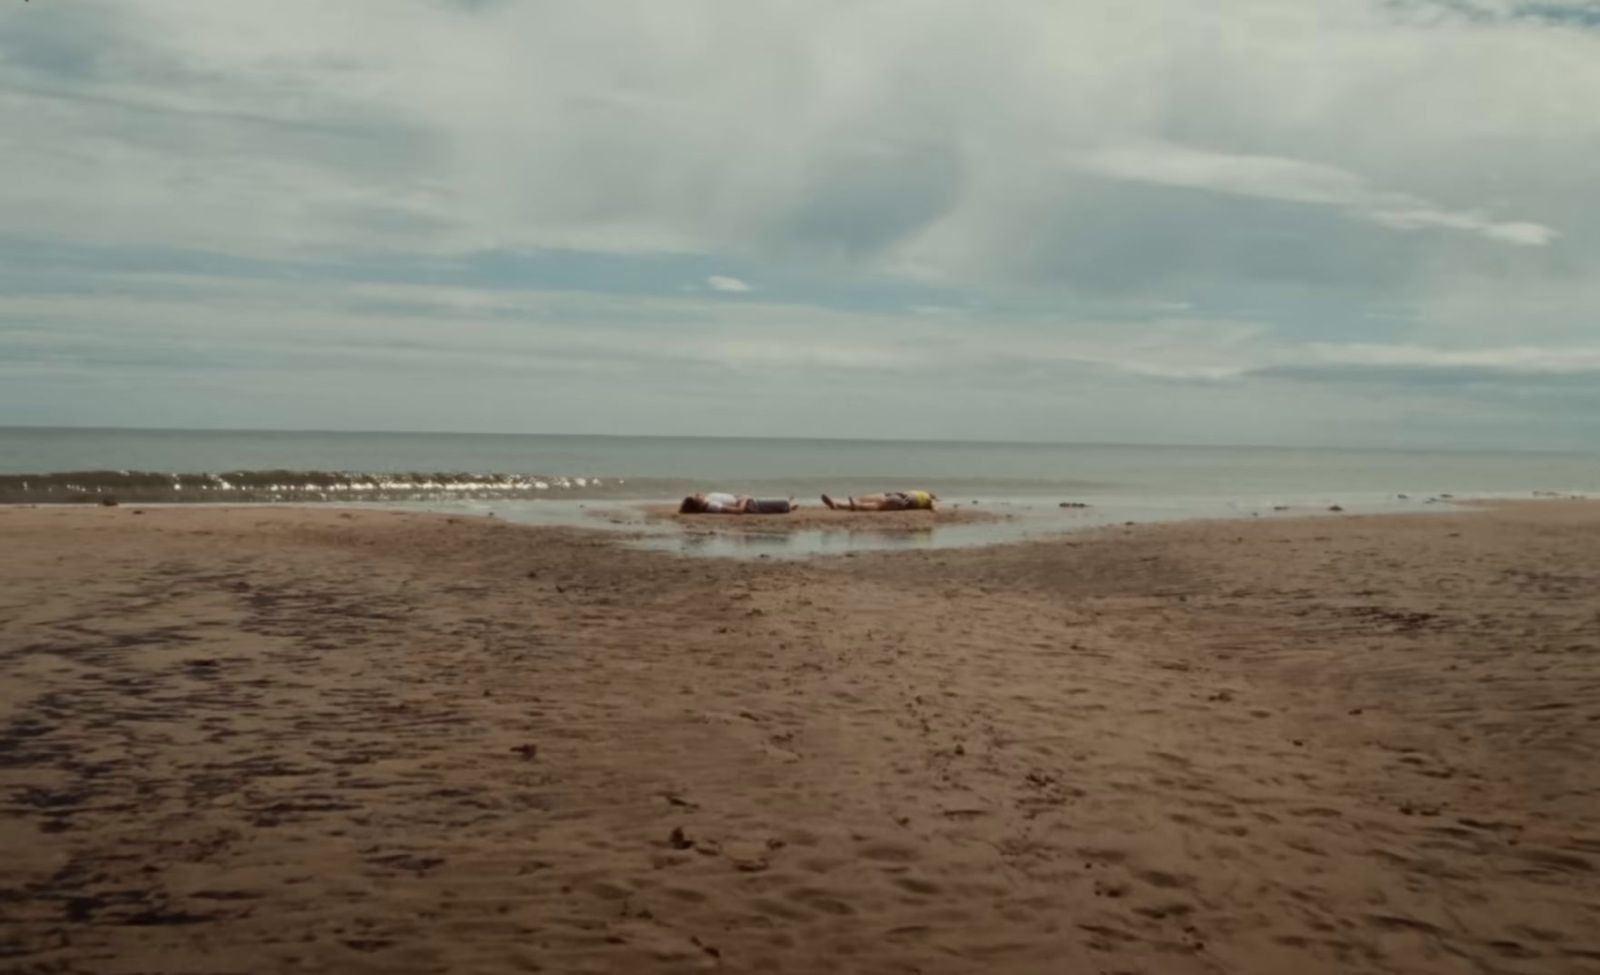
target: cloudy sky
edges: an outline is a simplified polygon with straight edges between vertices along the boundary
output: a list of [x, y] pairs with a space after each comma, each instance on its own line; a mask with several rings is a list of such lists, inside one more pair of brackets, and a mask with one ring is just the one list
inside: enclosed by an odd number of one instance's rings
[[964, 438], [1128, 442], [1590, 447], [1600, 435], [1600, 2], [1483, 0], [669, 0], [213, 0], [6, 0], [0, 21], [0, 424], [28, 424]]

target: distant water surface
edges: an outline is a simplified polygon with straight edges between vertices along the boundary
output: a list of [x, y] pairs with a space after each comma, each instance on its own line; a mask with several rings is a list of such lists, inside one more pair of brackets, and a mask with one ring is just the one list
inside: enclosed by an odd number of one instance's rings
[[1396, 495], [1502, 495], [1600, 492], [1600, 453], [1371, 450], [1004, 443], [463, 434], [0, 428], [0, 501], [92, 500], [98, 493], [145, 501], [272, 501], [610, 498], [664, 499], [711, 487], [761, 495], [809, 497], [921, 486], [950, 499], [1074, 500], [1161, 507], [1226, 502], [1249, 506], [1391, 499]]

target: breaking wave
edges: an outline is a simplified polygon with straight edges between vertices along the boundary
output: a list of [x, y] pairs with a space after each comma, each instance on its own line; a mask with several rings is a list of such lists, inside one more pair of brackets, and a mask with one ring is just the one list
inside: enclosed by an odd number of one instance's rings
[[594, 498], [635, 496], [652, 485], [612, 478], [457, 472], [365, 473], [328, 471], [256, 470], [213, 473], [180, 473], [129, 471], [92, 471], [0, 475], [0, 503], [101, 503], [109, 501], [148, 503], [224, 503], [445, 500], [450, 499], [497, 499], [549, 497]]

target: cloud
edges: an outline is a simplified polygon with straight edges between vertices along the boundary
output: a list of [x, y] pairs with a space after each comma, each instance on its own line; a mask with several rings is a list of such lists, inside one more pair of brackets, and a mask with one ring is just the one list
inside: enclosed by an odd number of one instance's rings
[[[1580, 402], [1600, 365], [1596, 348], [1564, 362], [1562, 349], [1530, 346], [1460, 349], [1387, 343], [1296, 343], [1265, 322], [1188, 318], [1060, 322], [1045, 311], [998, 320], [966, 308], [935, 315], [831, 309], [762, 300], [729, 303], [708, 292], [623, 295], [393, 281], [366, 283], [310, 279], [286, 289], [275, 279], [146, 272], [103, 276], [94, 292], [25, 285], [0, 292], [0, 413], [37, 423], [96, 422], [94, 405], [109, 394], [120, 403], [116, 423], [193, 425], [192, 397], [204, 397], [208, 425], [259, 426], [261, 410], [301, 428], [553, 429], [548, 418], [583, 414], [565, 430], [808, 436], [824, 434], [1223, 442], [1346, 442], [1358, 417], [1394, 442], [1475, 443], [1474, 436], [1540, 429], [1578, 444], [1600, 433]], [[1485, 406], [1479, 390], [1522, 394], [1511, 406]], [[1540, 398], [1560, 376], [1571, 380], [1567, 398]], [[1394, 409], [1406, 411], [1409, 427], [1389, 429]], [[1548, 400], [1556, 420], [1527, 405]], [[1443, 417], [1424, 429], [1419, 417]]]
[[[0, 199], [16, 232], [281, 254], [311, 247], [388, 247], [448, 255], [499, 248], [737, 253], [1001, 279], [1039, 266], [1019, 258], [1041, 234], [1070, 233], [1093, 213], [1093, 183], [1064, 182], [1054, 159], [1078, 157], [1090, 174], [1334, 207], [1382, 227], [1455, 229], [1505, 243], [1550, 243], [1552, 213], [1538, 192], [1550, 154], [1578, 165], [1600, 147], [1575, 106], [1600, 93], [1594, 42], [1522, 26], [1408, 22], [1385, 5], [1312, 0], [1291, 10], [1260, 0], [1232, 0], [1225, 15], [1205, 16], [1173, 0], [1157, 0], [1138, 17], [1114, 18], [1038, 0], [1018, 0], [1000, 17], [962, 0], [835, 2], [752, 11], [740, 3], [696, 0], [668, 19], [649, 3], [627, 3], [620, 20], [544, 4], [353, 0], [334, 12], [307, 0], [196, 12], [180, 0], [88, 0], [69, 6], [10, 5], [2, 14], [9, 57], [0, 62], [0, 105], [17, 123], [14, 150], [0, 164]], [[1157, 234], [1186, 231], [1123, 200], [1140, 247]], [[971, 247], [917, 246], [930, 237], [966, 240]], [[1432, 203], [1497, 198], [1493, 206]], [[1485, 215], [1526, 207], [1515, 220]]]
[[1290, 158], [1219, 153], [1171, 143], [1152, 142], [1096, 149], [1074, 160], [1075, 167], [1107, 178], [1223, 193], [1239, 196], [1330, 207], [1395, 230], [1442, 229], [1472, 232], [1499, 242], [1523, 246], [1544, 246], [1558, 236], [1554, 229], [1533, 222], [1492, 220], [1476, 210], [1445, 210], [1421, 198], [1373, 189], [1359, 175], [1334, 166]]
[[1452, 212], [1436, 209], [1419, 200], [1392, 197], [1365, 211], [1365, 216], [1377, 224], [1401, 230], [1411, 230], [1428, 228], [1458, 230], [1477, 233], [1489, 239], [1518, 246], [1545, 246], [1559, 236], [1557, 231], [1541, 224], [1517, 221], [1494, 221], [1477, 212], [1469, 211]]
[[1313, 343], [1303, 349], [1304, 364], [1345, 367], [1406, 368], [1422, 370], [1464, 370], [1506, 376], [1551, 376], [1600, 374], [1600, 346], [1584, 348], [1558, 348], [1523, 346], [1449, 349], [1406, 344], [1356, 344], [1340, 345]]
[[1523, 22], [1578, 29], [1600, 28], [1600, 6], [1589, 0], [1562, 2], [1555, 0], [1392, 0], [1394, 7], [1424, 21], [1438, 22], [1452, 20], [1478, 24]]
[[[1098, 415], [1132, 439], [1290, 437], [1335, 411], [1375, 411], [1342, 377], [1383, 374], [1398, 399], [1410, 378], [1488, 371], [1526, 389], [1592, 361], [1600, 296], [1600, 199], [1589, 186], [1600, 149], [1600, 37], [1585, 5], [1504, 0], [1230, 0], [1215, 8], [1168, 0], [1118, 7], [1039, 0], [820, 0], [805, 4], [623, 0], [607, 7], [514, 0], [355, 0], [196, 5], [188, 0], [0, 4], [0, 102], [9, 141], [0, 161], [1, 422], [18, 411], [107, 409], [121, 390], [168, 424], [216, 405], [193, 389], [255, 375], [255, 425], [281, 424], [313, 374], [326, 389], [359, 388], [391, 426], [431, 424], [434, 411], [463, 410], [454, 423], [528, 424], [604, 398], [582, 416], [625, 433], [637, 417], [725, 417], [729, 404], [768, 403], [794, 433], [825, 432], [806, 405], [826, 396], [833, 421], [868, 415], [886, 434], [913, 411], [974, 435], [1009, 424], [1048, 434], [1067, 416]], [[1459, 398], [1426, 435], [1469, 440], [1496, 426]], [[83, 383], [72, 399], [27, 375], [23, 361]], [[438, 379], [441, 398], [387, 396]], [[962, 391], [1007, 409], [956, 410]], [[1538, 439], [1541, 417], [1527, 415], [1516, 437]], [[503, 377], [480, 396], [474, 374]]]

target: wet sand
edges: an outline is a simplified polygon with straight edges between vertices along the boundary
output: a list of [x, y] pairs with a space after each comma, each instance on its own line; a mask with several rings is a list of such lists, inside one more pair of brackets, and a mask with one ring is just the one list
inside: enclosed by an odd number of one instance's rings
[[699, 561], [628, 549], [591, 533], [406, 513], [277, 509], [0, 509], [0, 972], [735, 972], [1600, 973], [1600, 504], [1549, 502], [1446, 515], [1353, 517], [1116, 528], [1050, 542], [796, 562]]

